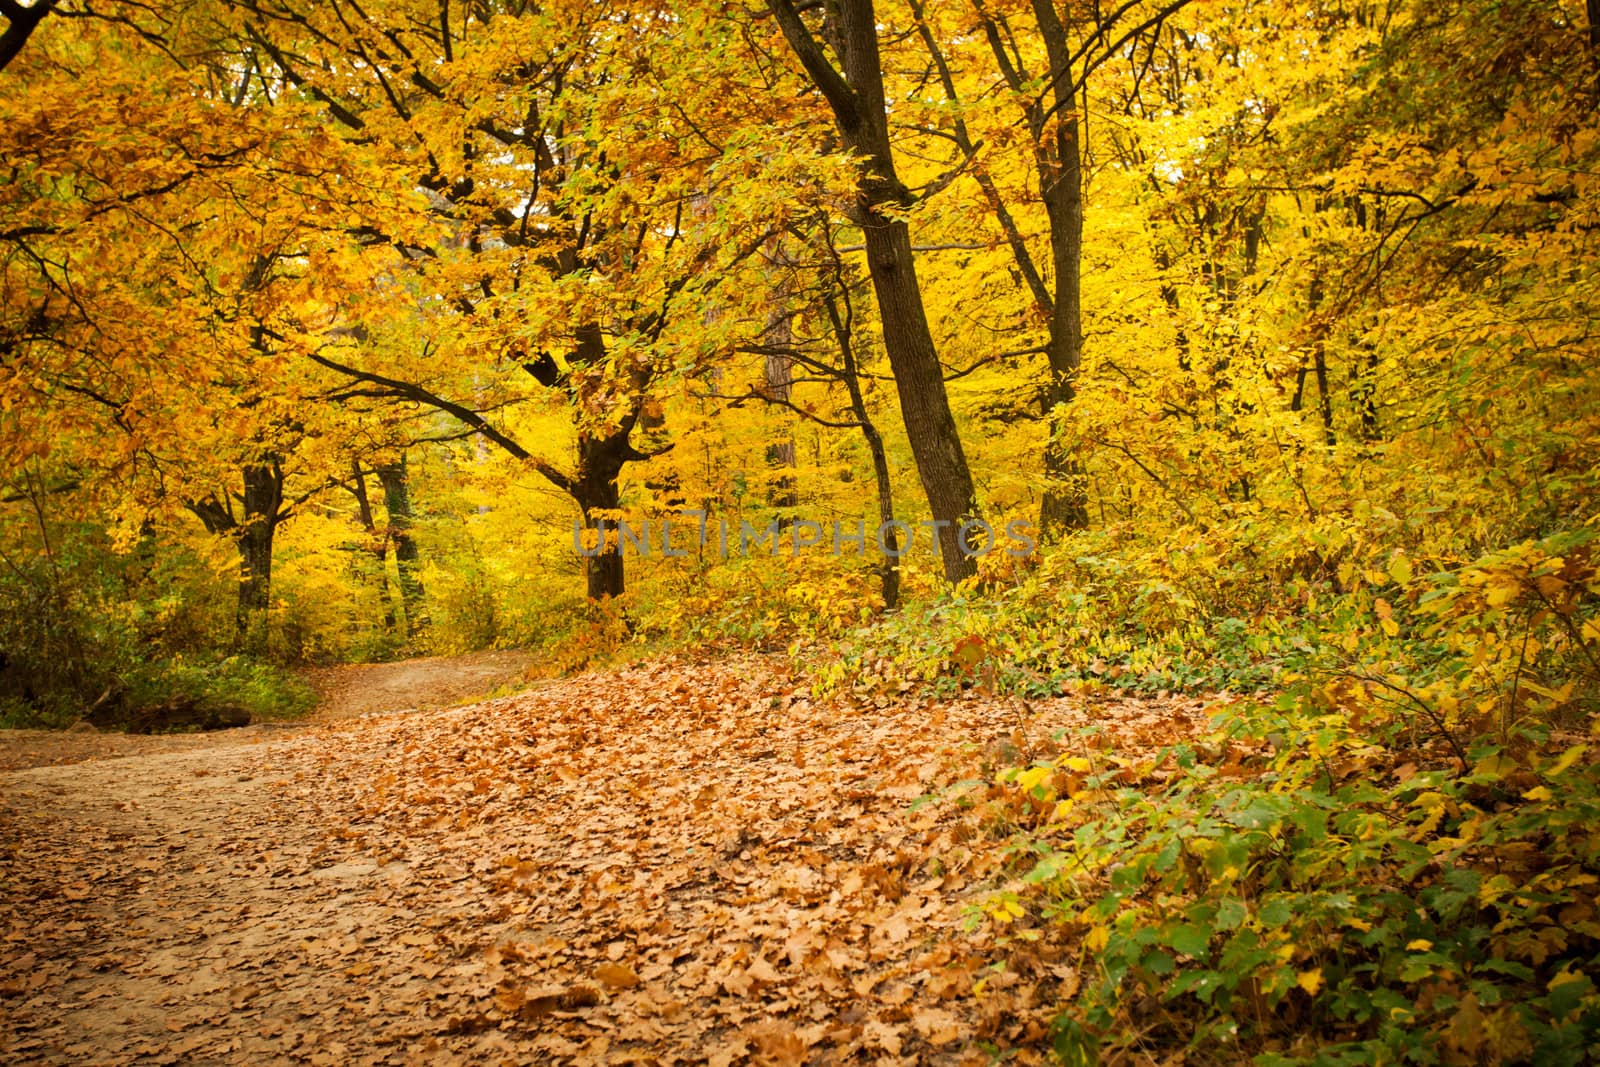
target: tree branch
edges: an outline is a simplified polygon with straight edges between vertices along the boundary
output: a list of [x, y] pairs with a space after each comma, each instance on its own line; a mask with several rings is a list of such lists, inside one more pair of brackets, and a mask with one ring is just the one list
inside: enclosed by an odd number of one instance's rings
[[768, 6], [785, 37], [808, 75], [830, 105], [841, 128], [856, 129], [860, 122], [859, 102], [855, 92], [842, 75], [827, 58], [819, 44], [805, 25], [795, 4], [790, 0], [767, 0]]
[[9, 20], [6, 29], [0, 36], [0, 71], [4, 70], [19, 53], [36, 28], [55, 7], [59, 0], [39, 0], [27, 7], [22, 6], [14, 0], [0, 0], [0, 12]]
[[574, 488], [573, 479], [547, 462], [532, 455], [515, 440], [497, 429], [472, 408], [449, 400], [419, 385], [360, 370], [341, 363], [319, 353], [310, 353], [308, 357], [320, 365], [357, 380], [381, 387], [390, 396], [426, 405], [449, 415], [473, 429], [517, 459], [526, 462], [557, 487], [569, 492]]

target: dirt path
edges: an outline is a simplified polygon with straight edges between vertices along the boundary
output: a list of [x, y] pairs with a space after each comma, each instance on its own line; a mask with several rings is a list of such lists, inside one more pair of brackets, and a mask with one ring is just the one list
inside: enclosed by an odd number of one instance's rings
[[28, 770], [3, 776], [5, 851], [0, 867], [7, 905], [28, 903], [0, 920], [9, 1049], [2, 1044], [7, 1062], [164, 1063], [271, 1062], [319, 1039], [318, 1026], [306, 1026], [301, 1010], [315, 1004], [312, 1018], [338, 1017], [328, 984], [342, 955], [374, 939], [398, 947], [418, 918], [374, 900], [393, 871], [380, 872], [374, 863], [329, 863], [327, 827], [303, 821], [282, 785], [265, 779], [284, 770], [270, 749], [228, 744], [208, 748]]
[[[1049, 735], [1098, 722], [1107, 729], [1085, 752], [1143, 747], [1195, 729], [1196, 706], [973, 700], [864, 709], [808, 701], [774, 662], [754, 659], [704, 664], [665, 662], [553, 683], [533, 693], [450, 710], [329, 721], [269, 738], [0, 773], [0, 1061], [9, 1063], [770, 1064], [987, 1064], [980, 1042], [1020, 1050], [1015, 1062], [1043, 1062], [1051, 989], [1073, 977], [1069, 959], [1048, 939], [1005, 949], [961, 933], [961, 914], [1003, 872], [1005, 839], [953, 804], [907, 805], [930, 788], [1053, 748]], [[1006, 955], [1009, 970], [981, 970]]]
[[455, 656], [418, 658], [392, 663], [347, 665], [309, 670], [305, 676], [317, 691], [321, 701], [316, 713], [319, 718], [341, 718], [406, 709], [423, 710], [454, 706], [485, 697], [504, 688], [521, 688], [534, 657], [521, 650], [491, 650]]
[[529, 689], [545, 683], [526, 680], [533, 656], [519, 650], [491, 650], [456, 656], [421, 658], [390, 663], [344, 665], [307, 670], [304, 674], [319, 696], [319, 704], [308, 721], [266, 722], [239, 729], [203, 733], [143, 735], [93, 731], [0, 730], [0, 772], [84, 762], [261, 743], [319, 722], [382, 713], [454, 707], [499, 691]]

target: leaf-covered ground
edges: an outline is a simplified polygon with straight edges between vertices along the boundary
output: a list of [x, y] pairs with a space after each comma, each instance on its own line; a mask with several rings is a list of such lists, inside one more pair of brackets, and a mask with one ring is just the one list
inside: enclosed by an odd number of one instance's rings
[[1203, 716], [1196, 702], [1022, 702], [975, 695], [948, 702], [810, 702], [776, 660], [750, 657], [704, 663], [665, 661], [565, 680], [526, 694], [458, 709], [334, 722], [253, 744], [227, 744], [0, 774], [0, 1057], [9, 1063], [610, 1063], [675, 1064], [988, 1063], [987, 1047], [1021, 1049], [1020, 1062], [1042, 1059], [1054, 992], [1075, 977], [1076, 955], [1047, 938], [1002, 949], [962, 930], [961, 913], [1006, 875], [1006, 831], [979, 807], [912, 803], [929, 792], [1064, 745], [1146, 749], [1195, 732]]

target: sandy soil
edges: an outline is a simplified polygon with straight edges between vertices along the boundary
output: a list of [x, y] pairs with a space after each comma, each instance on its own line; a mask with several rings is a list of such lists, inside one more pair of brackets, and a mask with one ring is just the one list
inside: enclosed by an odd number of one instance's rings
[[[88, 730], [0, 730], [0, 896], [0, 953], [10, 965], [0, 977], [0, 1046], [5, 1062], [162, 1063], [267, 1062], [286, 1058], [342, 1064], [337, 1041], [318, 1051], [318, 1034], [301, 1024], [312, 986], [326, 990], [327, 966], [379, 942], [411, 965], [425, 917], [378, 900], [407, 864], [330, 861], [328, 828], [296, 811], [294, 782], [279, 762], [288, 746], [334, 720], [451, 706], [520, 684], [531, 658], [525, 652], [492, 652], [308, 671], [322, 702], [309, 719], [204, 733], [144, 736]], [[217, 1026], [241, 1012], [251, 1024], [219, 1038]], [[396, 996], [417, 994], [421, 976], [404, 981]], [[354, 892], [363, 899], [359, 912], [349, 909]]]

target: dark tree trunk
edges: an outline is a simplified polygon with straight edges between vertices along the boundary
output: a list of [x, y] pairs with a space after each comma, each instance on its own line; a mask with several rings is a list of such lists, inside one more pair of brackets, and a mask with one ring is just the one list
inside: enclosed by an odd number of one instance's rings
[[884, 331], [884, 337], [909, 438], [923, 488], [939, 532], [939, 545], [947, 581], [958, 582], [975, 572], [975, 564], [958, 546], [960, 523], [978, 516], [973, 483], [944, 387], [942, 372], [926, 321], [915, 272], [908, 227], [902, 222], [881, 221], [865, 228], [867, 252]]
[[1040, 534], [1047, 540], [1089, 525], [1087, 486], [1082, 463], [1065, 442], [1062, 421], [1066, 408], [1074, 400], [1083, 351], [1081, 292], [1081, 262], [1084, 225], [1080, 128], [1075, 99], [1077, 87], [1067, 33], [1057, 14], [1053, 0], [1034, 0], [1033, 6], [1045, 48], [1057, 114], [1053, 132], [1037, 108], [1029, 120], [1035, 143], [1040, 194], [1047, 212], [1055, 290], [1046, 350], [1049, 372], [1044, 404], [1049, 426], [1044, 458], [1046, 486], [1040, 514]]
[[622, 468], [634, 455], [625, 430], [602, 437], [586, 436], [580, 437], [578, 471], [571, 488], [571, 494], [579, 506], [586, 528], [601, 534], [603, 522], [613, 531], [608, 539], [602, 535], [597, 554], [585, 557], [586, 594], [591, 601], [620, 596], [625, 592], [625, 567], [615, 513], [620, 507], [619, 477]]
[[[580, 433], [578, 444], [578, 465], [568, 490], [579, 506], [586, 527], [599, 531], [602, 520], [611, 519], [611, 529], [616, 530], [616, 516], [595, 513], [612, 512], [620, 508], [619, 474], [628, 461], [645, 458], [631, 446], [629, 438], [643, 408], [636, 404], [633, 414], [626, 417], [618, 428], [604, 434]], [[586, 595], [593, 602], [625, 593], [625, 569], [620, 536], [614, 534], [610, 539], [602, 537], [597, 555], [585, 557]], [[573, 361], [589, 366], [598, 366], [606, 357], [605, 337], [598, 323], [590, 323], [577, 329]], [[642, 391], [644, 383], [642, 379], [637, 383]]]
[[[1325, 346], [1328, 325], [1317, 315], [1323, 298], [1323, 285], [1320, 277], [1314, 277], [1311, 282], [1308, 293], [1308, 308], [1314, 333], [1312, 340], [1312, 366], [1318, 390], [1318, 407], [1325, 443], [1330, 447], [1336, 444], [1336, 438]], [[1297, 386], [1296, 401], [1300, 400], [1301, 389]], [[1300, 378], [1303, 384], [1304, 370]]]
[[243, 522], [238, 534], [242, 566], [239, 595], [239, 631], [248, 647], [255, 651], [264, 649], [266, 637], [266, 618], [271, 601], [273, 543], [283, 503], [283, 473], [276, 461], [269, 464], [250, 465], [244, 469]]
[[621, 596], [625, 590], [625, 567], [620, 551], [608, 551], [586, 562], [586, 595], [589, 600], [598, 601]]
[[1374, 442], [1381, 440], [1382, 436], [1377, 397], [1377, 378], [1380, 362], [1374, 345], [1364, 344], [1367, 353], [1363, 369], [1356, 372], [1351, 388], [1351, 400], [1359, 415], [1360, 434], [1363, 441]]
[[832, 66], [791, 0], [769, 0], [769, 6], [806, 72], [828, 100], [844, 143], [864, 157], [853, 220], [862, 228], [888, 355], [911, 448], [936, 527], [946, 578], [954, 583], [975, 573], [975, 562], [960, 550], [958, 535], [961, 522], [978, 516], [974, 486], [944, 385], [943, 372], [926, 318], [907, 224], [893, 214], [913, 199], [895, 172], [889, 135], [874, 5], [870, 0], [840, 0], [835, 48], [842, 61], [843, 74]]
[[[650, 415], [645, 390], [652, 372], [648, 367], [633, 370], [634, 403], [616, 427], [605, 432], [583, 431], [579, 434], [576, 472], [569, 476], [545, 465], [540, 468], [547, 478], [569, 494], [579, 506], [584, 527], [600, 535], [603, 523], [609, 522], [614, 536], [601, 538], [593, 556], [584, 551], [587, 596], [592, 600], [621, 596], [625, 590], [625, 571], [614, 513], [620, 506], [619, 476], [626, 463], [646, 460], [666, 449], [645, 454], [631, 444], [630, 437], [636, 426], [651, 428], [660, 423], [660, 416]], [[580, 412], [591, 406], [585, 377], [575, 382], [546, 355], [524, 367], [546, 387], [566, 387]], [[588, 367], [599, 366], [606, 359], [606, 344], [600, 325], [590, 322], [576, 329], [569, 364]], [[520, 447], [512, 453], [524, 459], [531, 458]]]
[[412, 532], [414, 515], [410, 499], [405, 459], [403, 455], [399, 461], [378, 466], [375, 471], [383, 490], [388, 519], [388, 536], [393, 543], [408, 640], [416, 639], [426, 628], [428, 623], [425, 591], [420, 575], [420, 553]]
[[1319, 410], [1326, 445], [1333, 447], [1337, 441], [1334, 424], [1331, 395], [1328, 378], [1328, 371], [1324, 342], [1319, 338], [1313, 346], [1313, 364], [1319, 397]]
[[[240, 566], [235, 624], [235, 645], [245, 650], [258, 653], [265, 650], [267, 638], [267, 619], [271, 601], [272, 555], [276, 528], [285, 516], [283, 501], [284, 474], [276, 456], [243, 468], [243, 492], [236, 497], [225, 493], [220, 500], [216, 495], [187, 504], [210, 533], [232, 539], [240, 557]], [[242, 508], [242, 514], [236, 514], [232, 504], [236, 498]]]

